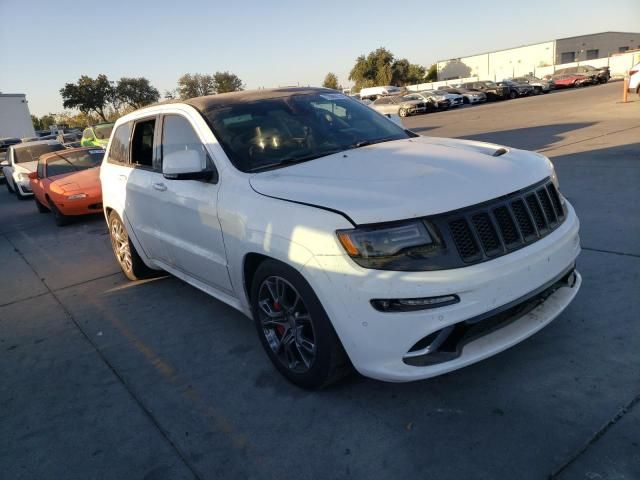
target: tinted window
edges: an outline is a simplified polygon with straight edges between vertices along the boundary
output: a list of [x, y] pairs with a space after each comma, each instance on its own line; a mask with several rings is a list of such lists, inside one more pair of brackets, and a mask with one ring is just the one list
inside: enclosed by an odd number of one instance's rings
[[56, 157], [49, 159], [47, 163], [47, 177], [52, 177], [58, 175], [67, 174], [100, 166], [105, 151], [99, 148], [94, 150], [78, 151], [69, 153], [63, 152], [59, 153]]
[[44, 165], [40, 160], [38, 163], [37, 170], [37, 174], [38, 178], [43, 178], [44, 176]]
[[126, 123], [117, 127], [109, 148], [109, 154], [108, 161], [111, 163], [118, 163], [122, 164], [127, 163], [128, 159], [129, 143], [131, 128], [131, 123]]
[[145, 120], [136, 122], [131, 142], [132, 143], [131, 154], [131, 163], [139, 166], [152, 167], [153, 161], [154, 129], [155, 131], [155, 119]]
[[162, 147], [162, 153], [163, 157], [172, 153], [183, 151], [196, 151], [200, 157], [202, 165], [206, 165], [207, 154], [203, 144], [187, 119], [177, 115], [166, 115], [163, 124]]
[[[371, 143], [409, 138], [409, 134], [404, 129], [357, 101], [338, 93], [309, 93], [226, 104], [222, 103], [214, 105], [204, 112], [217, 138], [233, 164], [242, 171], [250, 171], [310, 160], [356, 147], [364, 142]], [[344, 116], [332, 113], [334, 108]]]
[[90, 139], [93, 138], [93, 133], [91, 129], [90, 128], [86, 128], [83, 133], [82, 138], [86, 139]]
[[383, 105], [390, 104], [391, 102], [389, 98], [383, 97], [384, 98], [380, 98], [375, 101], [374, 100], [374, 105]]
[[53, 144], [39, 144], [27, 146], [23, 146], [19, 148], [14, 148], [14, 160], [15, 164], [28, 162], [37, 161], [40, 156], [47, 153], [63, 150], [64, 146], [58, 143]]

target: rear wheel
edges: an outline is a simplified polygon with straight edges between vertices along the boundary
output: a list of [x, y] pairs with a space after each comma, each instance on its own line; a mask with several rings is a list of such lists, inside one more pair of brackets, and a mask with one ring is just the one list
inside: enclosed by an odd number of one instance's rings
[[114, 254], [119, 265], [126, 277], [133, 281], [153, 276], [156, 272], [148, 267], [144, 263], [135, 248], [129, 237], [125, 227], [122, 221], [116, 212], [110, 212], [108, 219], [108, 223], [111, 243]]
[[303, 388], [312, 389], [322, 388], [340, 379], [351, 371], [350, 363], [325, 311], [312, 289], [299, 272], [285, 264], [271, 260], [267, 260], [260, 264], [253, 278], [251, 290], [251, 300], [256, 328], [261, 342], [271, 361], [281, 374], [293, 383]]
[[512, 89], [509, 93], [509, 97], [510, 99], [514, 99], [519, 95], [513, 90]]

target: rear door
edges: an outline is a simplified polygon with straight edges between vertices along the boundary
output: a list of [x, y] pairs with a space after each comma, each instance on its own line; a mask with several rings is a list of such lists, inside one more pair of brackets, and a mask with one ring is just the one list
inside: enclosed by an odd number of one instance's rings
[[125, 204], [124, 209], [125, 215], [135, 235], [146, 255], [151, 258], [168, 262], [170, 258], [164, 240], [164, 234], [159, 228], [157, 220], [161, 215], [165, 199], [163, 183], [163, 179], [157, 157], [158, 121], [158, 116], [150, 116], [133, 121], [129, 146], [129, 171], [125, 181]]
[[[227, 260], [221, 227], [219, 222], [217, 201], [219, 185], [216, 175], [214, 180], [162, 180], [163, 190], [160, 194], [162, 198], [162, 207], [157, 222], [174, 267], [203, 282], [227, 293], [233, 293], [227, 267]], [[162, 134], [159, 152], [161, 158], [174, 152], [189, 150], [196, 151], [203, 161], [215, 166], [205, 147], [203, 138], [188, 114], [164, 114], [162, 121]]]

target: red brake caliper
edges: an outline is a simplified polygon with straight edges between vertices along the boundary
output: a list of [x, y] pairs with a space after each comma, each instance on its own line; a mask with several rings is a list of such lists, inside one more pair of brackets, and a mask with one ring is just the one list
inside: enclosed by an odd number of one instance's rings
[[[276, 325], [276, 329], [279, 335], [281, 338], [284, 334], [285, 329], [283, 325], [278, 324]], [[274, 310], [277, 312], [281, 311], [281, 306], [279, 302], [275, 301], [273, 305]]]

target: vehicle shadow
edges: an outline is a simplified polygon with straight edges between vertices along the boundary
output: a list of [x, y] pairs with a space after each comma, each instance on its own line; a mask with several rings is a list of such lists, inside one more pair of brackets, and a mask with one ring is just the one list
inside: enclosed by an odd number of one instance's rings
[[[577, 122], [573, 123], [566, 123], [527, 127], [489, 132], [471, 135], [466, 135], [458, 138], [488, 142], [510, 146], [517, 148], [531, 150], [539, 150], [550, 146], [567, 138], [569, 133], [596, 125], [599, 122]], [[419, 132], [415, 128], [414, 131]]]

